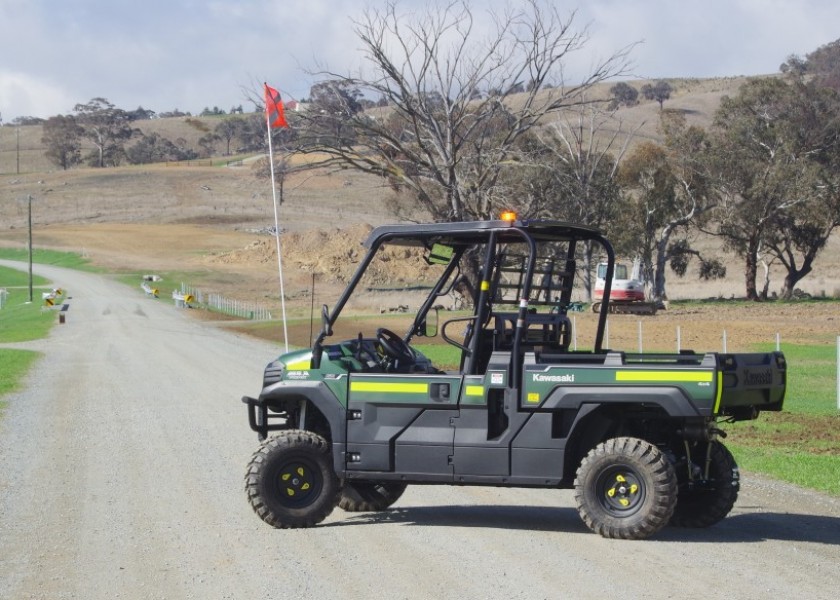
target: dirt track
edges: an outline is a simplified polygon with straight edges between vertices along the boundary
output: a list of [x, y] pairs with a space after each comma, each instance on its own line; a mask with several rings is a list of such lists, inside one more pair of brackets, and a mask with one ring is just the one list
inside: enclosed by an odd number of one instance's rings
[[741, 496], [731, 517], [703, 532], [669, 528], [652, 540], [641, 542], [608, 541], [588, 532], [578, 517], [569, 491], [412, 486], [393, 509], [380, 514], [350, 514], [337, 510], [321, 527], [300, 531], [273, 531], [251, 512], [242, 489], [243, 468], [257, 444], [238, 396], [257, 393], [263, 365], [278, 352], [273, 345], [232, 335], [187, 317], [167, 300], [153, 300], [100, 276], [36, 266], [36, 270], [71, 290], [67, 319], [45, 340], [23, 345], [44, 352], [23, 393], [11, 395], [0, 429], [0, 597], [12, 599], [345, 598], [602, 598], [618, 595], [631, 598], [833, 598], [840, 587], [840, 501], [745, 474]]

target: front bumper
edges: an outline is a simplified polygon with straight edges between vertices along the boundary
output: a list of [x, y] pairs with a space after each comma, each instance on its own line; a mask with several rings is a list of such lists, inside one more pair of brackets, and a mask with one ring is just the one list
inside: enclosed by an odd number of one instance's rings
[[[240, 400], [248, 406], [248, 419], [250, 428], [254, 431], [258, 433], [258, 437], [261, 441], [266, 439], [269, 431], [276, 431], [288, 429], [287, 416], [285, 413], [274, 414], [270, 413], [264, 401], [247, 396], [243, 396]], [[283, 420], [281, 423], [271, 421]]]

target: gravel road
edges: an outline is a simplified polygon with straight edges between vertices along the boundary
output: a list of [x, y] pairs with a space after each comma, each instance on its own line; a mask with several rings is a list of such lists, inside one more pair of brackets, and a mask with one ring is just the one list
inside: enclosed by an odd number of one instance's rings
[[651, 540], [636, 542], [605, 540], [589, 532], [579, 520], [570, 491], [412, 486], [392, 510], [377, 514], [349, 514], [338, 509], [319, 528], [283, 532], [266, 526], [250, 510], [243, 489], [244, 468], [257, 443], [238, 397], [258, 394], [263, 365], [279, 352], [272, 345], [233, 335], [187, 316], [168, 299], [154, 300], [102, 276], [36, 265], [36, 271], [70, 291], [65, 324], [56, 326], [47, 340], [10, 346], [37, 349], [44, 353], [21, 392], [7, 397], [8, 407], [0, 423], [0, 599], [242, 599], [561, 598], [834, 598], [840, 586], [840, 500], [745, 474], [741, 496], [731, 516], [716, 527], [699, 531], [668, 528]]

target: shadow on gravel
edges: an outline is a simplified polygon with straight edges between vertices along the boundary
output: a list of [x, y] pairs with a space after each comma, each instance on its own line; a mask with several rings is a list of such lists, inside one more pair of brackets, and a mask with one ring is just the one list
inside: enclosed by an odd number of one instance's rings
[[[386, 511], [373, 513], [344, 513], [348, 516], [340, 521], [321, 525], [321, 527], [352, 526], [392, 523], [423, 526], [467, 527], [492, 528], [514, 530], [550, 531], [577, 533], [583, 533], [588, 531], [574, 508], [532, 507], [515, 505], [473, 505], [469, 506], [457, 505], [441, 505], [439, 506], [392, 508]], [[334, 515], [340, 514], [339, 510]]]
[[772, 540], [795, 542], [806, 542], [840, 546], [840, 518], [835, 517], [785, 513], [756, 513], [748, 514], [731, 515], [716, 525], [706, 529], [691, 529], [671, 527], [665, 529], [654, 538], [660, 541], [702, 542], [721, 543], [751, 543]]
[[[349, 514], [342, 520], [321, 525], [321, 527], [355, 526], [393, 523], [409, 525], [440, 527], [472, 527], [536, 531], [578, 533], [589, 533], [575, 509], [519, 506], [473, 506], [438, 506], [393, 508], [384, 512]], [[772, 540], [815, 543], [840, 546], [840, 518], [833, 517], [783, 513], [734, 514], [711, 528], [701, 529], [667, 527], [654, 536], [651, 541], [711, 543], [751, 543]]]

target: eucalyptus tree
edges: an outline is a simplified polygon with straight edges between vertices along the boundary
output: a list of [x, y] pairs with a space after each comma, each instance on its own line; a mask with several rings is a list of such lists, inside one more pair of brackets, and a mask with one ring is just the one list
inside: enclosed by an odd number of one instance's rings
[[132, 118], [130, 114], [124, 110], [118, 108], [105, 98], [97, 97], [84, 104], [77, 104], [74, 108], [76, 122], [82, 127], [82, 136], [90, 141], [94, 146], [94, 150], [88, 158], [92, 166], [102, 167], [119, 164], [124, 154], [125, 143], [134, 135], [135, 131], [131, 126]]
[[697, 257], [701, 263], [700, 272], [702, 278], [711, 278], [726, 272], [718, 261], [703, 256], [693, 248], [690, 239], [691, 233], [696, 226], [705, 222], [718, 202], [709, 165], [710, 146], [707, 133], [701, 128], [687, 125], [683, 114], [664, 112], [662, 116], [661, 128], [664, 135], [664, 144], [647, 141], [639, 144], [621, 165], [619, 181], [628, 193], [627, 213], [623, 218], [624, 246], [633, 248], [634, 255], [641, 258], [646, 281], [650, 284], [650, 297], [655, 300], [667, 299], [666, 284], [667, 264], [679, 275], [684, 275], [690, 258]]
[[718, 231], [724, 238], [728, 247], [744, 258], [746, 296], [751, 299], [759, 299], [767, 295], [768, 281], [760, 294], [756, 282], [759, 262], [778, 261], [787, 269], [782, 296], [790, 296], [796, 283], [811, 271], [813, 262], [840, 221], [840, 176], [838, 172], [840, 149], [840, 101], [834, 90], [794, 77], [789, 79], [763, 78], [746, 82], [736, 97], [723, 99], [715, 117], [716, 162], [722, 201], [718, 216], [720, 225]]
[[46, 120], [42, 126], [43, 134], [41, 140], [46, 147], [45, 156], [54, 164], [65, 170], [81, 162], [81, 138], [83, 130], [72, 115], [57, 115]]

